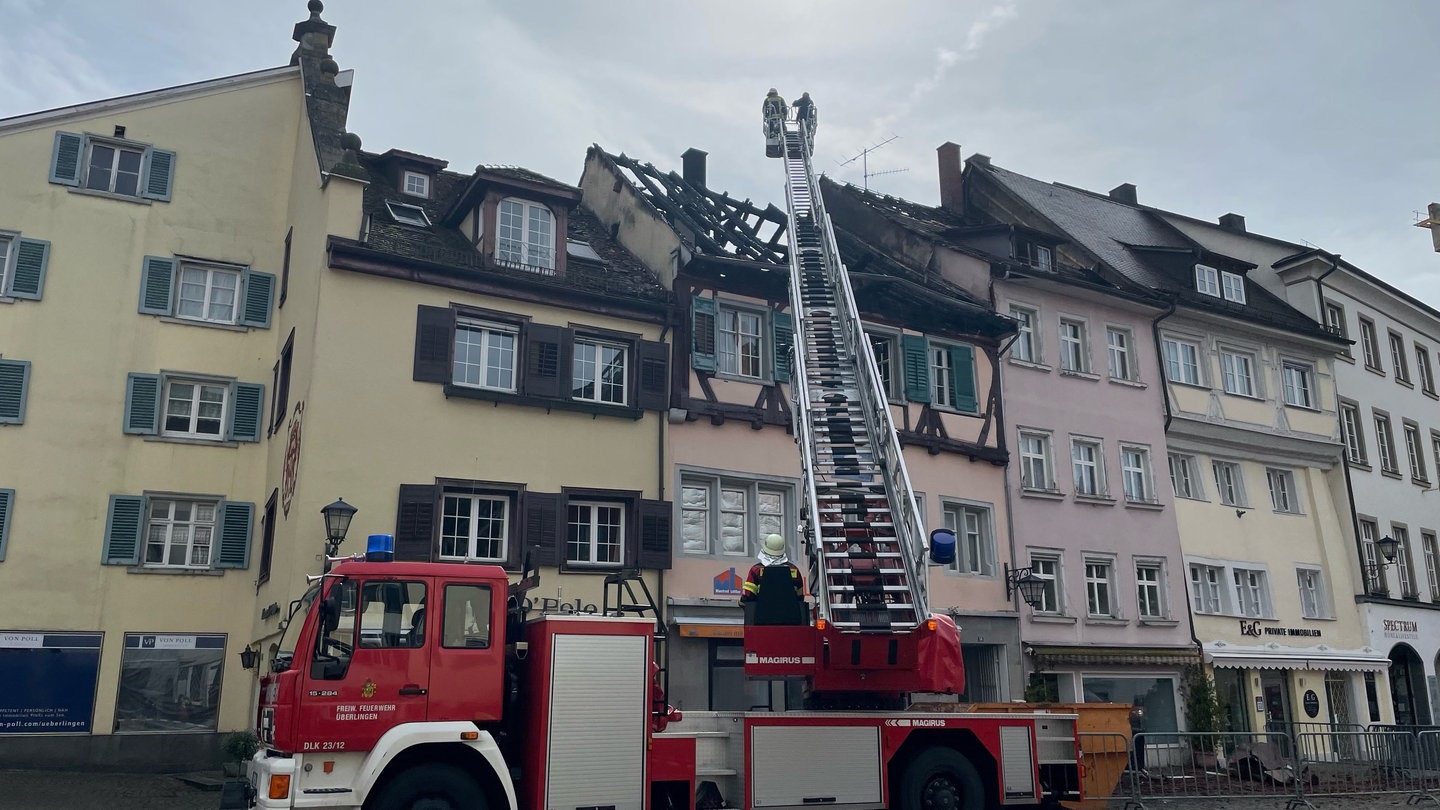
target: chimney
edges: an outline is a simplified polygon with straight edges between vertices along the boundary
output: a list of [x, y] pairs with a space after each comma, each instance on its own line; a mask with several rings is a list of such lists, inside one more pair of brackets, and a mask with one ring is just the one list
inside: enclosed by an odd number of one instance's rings
[[1247, 232], [1245, 220], [1244, 216], [1234, 213], [1228, 213], [1219, 217], [1218, 223], [1221, 228], [1237, 233], [1242, 234]]
[[939, 185], [941, 207], [956, 214], [964, 215], [963, 172], [960, 145], [948, 141], [937, 148]]
[[706, 160], [708, 153], [692, 147], [682, 154], [682, 175], [684, 180], [691, 185], [700, 188], [706, 188]]
[[1130, 183], [1124, 183], [1109, 191], [1108, 196], [1113, 200], [1130, 205], [1138, 205], [1137, 198], [1137, 190], [1135, 185]]

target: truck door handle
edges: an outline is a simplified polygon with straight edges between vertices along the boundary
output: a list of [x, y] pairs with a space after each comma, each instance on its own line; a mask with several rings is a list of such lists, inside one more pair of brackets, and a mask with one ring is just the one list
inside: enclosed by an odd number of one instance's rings
[[398, 689], [398, 694], [402, 696], [408, 696], [417, 695], [422, 696], [426, 694], [426, 689], [413, 684], [409, 684]]

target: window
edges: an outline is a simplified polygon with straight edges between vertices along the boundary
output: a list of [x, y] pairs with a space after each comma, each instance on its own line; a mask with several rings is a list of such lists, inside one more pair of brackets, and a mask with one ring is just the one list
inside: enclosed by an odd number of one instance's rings
[[365, 583], [361, 587], [359, 645], [363, 648], [418, 648], [424, 646], [426, 623], [426, 584], [413, 581], [373, 580]]
[[1256, 392], [1253, 371], [1253, 359], [1251, 355], [1225, 350], [1220, 351], [1221, 359], [1222, 377], [1224, 391], [1229, 394], [1248, 397], [1256, 397]]
[[719, 555], [747, 558], [759, 550], [753, 546], [759, 539], [774, 533], [790, 539], [792, 521], [787, 517], [793, 489], [787, 485], [727, 478], [687, 474], [682, 477], [680, 513], [681, 517], [680, 540], [686, 554]]
[[1179, 729], [1178, 692], [1173, 677], [1095, 677], [1087, 675], [1082, 677], [1082, 696], [1084, 702], [1116, 703], [1143, 708], [1143, 722], [1139, 730], [1145, 735], [1142, 740], [1150, 745], [1172, 745], [1179, 741], [1173, 734]]
[[1087, 559], [1085, 565], [1087, 608], [1087, 615], [1093, 617], [1113, 617], [1115, 613], [1111, 597], [1112, 585], [1111, 581], [1112, 565], [1109, 560]]
[[1297, 496], [1295, 480], [1292, 471], [1283, 469], [1267, 468], [1266, 473], [1272, 507], [1275, 512], [1296, 514], [1300, 512]]
[[403, 174], [403, 190], [405, 194], [423, 198], [429, 198], [430, 179], [428, 175], [422, 173], [406, 170]]
[[430, 222], [424, 210], [420, 206], [392, 201], [386, 201], [387, 208], [392, 218], [398, 223], [411, 226], [426, 228], [430, 227]]
[[1359, 316], [1361, 344], [1364, 362], [1367, 368], [1383, 372], [1378, 351], [1378, 340], [1374, 322], [1363, 316]]
[[1230, 272], [1222, 272], [1221, 277], [1224, 299], [1239, 304], [1246, 304], [1246, 299], [1243, 275]]
[[1325, 327], [1333, 334], [1343, 338], [1348, 336], [1348, 331], [1346, 327], [1346, 317], [1343, 307], [1332, 302], [1326, 301], [1324, 307]]
[[1043, 581], [1040, 598], [1033, 609], [1037, 613], [1061, 614], [1062, 610], [1062, 597], [1061, 560], [1058, 555], [1039, 554], [1032, 552], [1031, 557], [1032, 574]]
[[1135, 570], [1137, 594], [1137, 604], [1138, 614], [1141, 619], [1164, 619], [1166, 615], [1163, 597], [1163, 569], [1161, 563], [1154, 561], [1136, 562]]
[[553, 214], [549, 209], [541, 205], [507, 197], [499, 203], [496, 255], [498, 261], [551, 275], [555, 267], [555, 243]]
[[1168, 458], [1170, 475], [1174, 492], [1177, 497], [1196, 499], [1205, 499], [1198, 470], [1198, 461], [1194, 456], [1181, 454], [1171, 453]]
[[899, 399], [898, 391], [896, 387], [895, 362], [895, 342], [892, 336], [883, 334], [867, 333], [879, 376], [879, 382], [885, 395], [889, 399]]
[[115, 710], [114, 732], [215, 732], [218, 727], [218, 714], [224, 668], [226, 636], [222, 634], [139, 634], [125, 633]]
[[86, 164], [84, 188], [131, 196], [138, 196], [144, 150], [112, 144], [91, 142]]
[[1250, 617], [1261, 617], [1268, 614], [1268, 592], [1264, 570], [1237, 568], [1232, 571], [1238, 615]]
[[1421, 537], [1427, 578], [1432, 602], [1440, 602], [1440, 566], [1437, 566], [1437, 557], [1440, 557], [1440, 546], [1437, 546], [1437, 538], [1434, 532], [1421, 531]]
[[621, 562], [624, 537], [624, 507], [620, 503], [571, 501], [568, 505], [566, 562], [571, 564], [606, 565], [618, 566]]
[[1228, 506], [1243, 507], [1247, 505], [1247, 500], [1242, 478], [1240, 466], [1236, 463], [1224, 461], [1212, 461], [1212, 468], [1217, 488], [1217, 492], [1221, 503]]
[[1415, 349], [1417, 372], [1422, 390], [1432, 395], [1436, 393], [1433, 372], [1428, 348], [1417, 343]]
[[1395, 562], [1398, 574], [1403, 598], [1418, 598], [1418, 590], [1414, 572], [1413, 557], [1408, 534], [1408, 529], [1402, 526], [1392, 525], [1392, 536], [1398, 543]]
[[1079, 496], [1100, 497], [1105, 496], [1102, 448], [1098, 441], [1083, 439], [1072, 439], [1072, 460], [1075, 494]]
[[1083, 323], [1067, 319], [1061, 319], [1059, 328], [1061, 357], [1060, 364], [1063, 370], [1082, 373], [1088, 372], [1089, 368], [1088, 348], [1086, 344], [1085, 327]]
[[1021, 484], [1023, 488], [1032, 490], [1051, 491], [1056, 489], [1053, 473], [1053, 468], [1051, 436], [1047, 433], [1021, 430], [1020, 434]]
[[7, 278], [7, 272], [10, 262], [12, 237], [4, 234], [0, 234], [0, 296], [4, 296], [8, 289]]
[[[265, 503], [262, 521], [262, 544], [260, 564], [256, 584], [261, 585], [269, 581], [271, 573], [274, 551], [275, 534], [279, 496], [279, 489], [275, 488]], [[0, 535], [3, 535], [3, 526], [0, 526]]]
[[990, 508], [972, 505], [948, 504], [943, 509], [944, 526], [957, 535], [957, 553], [952, 569], [964, 574], [990, 576], [994, 575], [994, 546]]
[[1323, 576], [1321, 570], [1314, 568], [1300, 567], [1296, 569], [1297, 582], [1302, 610], [1302, 616], [1306, 618], [1329, 618], [1329, 611], [1323, 584]]
[[[1428, 482], [1428, 476], [1424, 454], [1418, 426], [1407, 421], [1403, 426], [1404, 435], [1407, 452], [1410, 473], [1412, 480], [1422, 483]], [[1439, 458], [1436, 463], [1440, 463]]]
[[1437, 468], [1437, 472], [1440, 472], [1440, 434], [1433, 431], [1430, 433], [1432, 448], [1432, 453], [1436, 460]]
[[1113, 379], [1132, 380], [1136, 377], [1131, 351], [1132, 338], [1130, 331], [1114, 328], [1107, 328], [1108, 375]]
[[1390, 418], [1386, 415], [1377, 413], [1374, 417], [1377, 435], [1377, 448], [1383, 472], [1398, 473], [1398, 462], [1396, 457]]
[[447, 560], [507, 562], [508, 558], [510, 499], [504, 496], [471, 494], [460, 492], [445, 492], [442, 499], [439, 558]]
[[490, 627], [492, 596], [490, 587], [477, 585], [446, 584], [444, 588], [444, 615], [442, 625], [442, 646], [448, 648], [484, 649], [490, 646]]
[[1036, 312], [1032, 309], [1012, 305], [1009, 312], [1010, 317], [1016, 321], [1018, 328], [1018, 334], [1011, 348], [1010, 354], [1013, 359], [1028, 362], [1040, 362], [1040, 355], [1036, 341], [1035, 330]]
[[216, 502], [155, 498], [149, 503], [144, 564], [148, 567], [189, 568], [209, 568], [217, 518]]
[[763, 378], [762, 356], [763, 343], [762, 336], [763, 316], [756, 312], [721, 306], [718, 315], [719, 337], [717, 348], [718, 372], [754, 379]]
[[1315, 408], [1312, 393], [1312, 370], [1310, 366], [1291, 362], [1283, 362], [1282, 367], [1282, 373], [1284, 396], [1286, 404], [1298, 407], [1309, 408]]
[[1149, 449], [1141, 446], [1122, 445], [1120, 449], [1121, 453], [1123, 484], [1126, 500], [1133, 503], [1155, 503], [1156, 499], [1151, 476]]
[[1215, 268], [1199, 264], [1195, 264], [1195, 281], [1197, 291], [1203, 294], [1219, 298], [1221, 294], [1218, 279], [1218, 272]]
[[1199, 362], [1200, 349], [1197, 343], [1168, 338], [1162, 340], [1165, 354], [1167, 380], [1192, 385], [1202, 385]]
[[1410, 380], [1403, 336], [1391, 330], [1388, 335], [1391, 358], [1396, 381], [1408, 383]]
[[1341, 415], [1342, 433], [1346, 447], [1348, 460], [1353, 464], [1364, 465], [1368, 466], [1365, 448], [1363, 432], [1359, 426], [1360, 420], [1358, 409], [1356, 405], [1348, 403], [1341, 403]]
[[161, 435], [210, 439], [222, 439], [226, 408], [230, 390], [230, 383], [213, 383], [179, 379], [167, 379], [165, 390], [165, 414]]
[[160, 201], [170, 201], [176, 153], [141, 144], [117, 139], [104, 139], [76, 133], [56, 132], [49, 174], [49, 182], [109, 194]]
[[627, 350], [623, 346], [576, 338], [573, 345], [572, 399], [620, 405], [626, 404]]
[[271, 434], [278, 432], [285, 421], [288, 413], [288, 399], [292, 372], [296, 329], [292, 327], [279, 359], [273, 370], [273, 393]]
[[1053, 270], [1053, 254], [1051, 248], [1031, 242], [1023, 242], [1020, 246], [1020, 258], [1029, 265], [1036, 268], [1047, 272]]
[[239, 266], [152, 256], [145, 256], [142, 265], [142, 279], [138, 311], [143, 314], [171, 316], [191, 322], [226, 326], [236, 325], [268, 329], [275, 276]]
[[1221, 586], [1223, 571], [1222, 567], [1200, 564], [1190, 564], [1190, 571], [1192, 604], [1195, 612], [1203, 614], [1218, 614], [1222, 612], [1223, 606]]
[[1367, 591], [1372, 594], [1385, 594], [1388, 588], [1383, 571], [1380, 566], [1380, 558], [1376, 543], [1378, 536], [1378, 526], [1373, 520], [1361, 519], [1359, 521], [1362, 549], [1362, 567], [1366, 579]]
[[937, 406], [953, 408], [957, 406], [954, 397], [955, 390], [954, 385], [955, 370], [949, 348], [945, 346], [932, 343], [929, 348], [930, 360], [930, 377], [932, 388], [932, 403]]

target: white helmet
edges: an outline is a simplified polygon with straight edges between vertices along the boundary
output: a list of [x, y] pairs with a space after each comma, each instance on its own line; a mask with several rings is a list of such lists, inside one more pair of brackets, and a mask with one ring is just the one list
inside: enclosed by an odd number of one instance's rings
[[784, 538], [778, 534], [770, 534], [764, 539], [758, 558], [759, 563], [764, 566], [779, 565], [786, 562], [786, 544]]

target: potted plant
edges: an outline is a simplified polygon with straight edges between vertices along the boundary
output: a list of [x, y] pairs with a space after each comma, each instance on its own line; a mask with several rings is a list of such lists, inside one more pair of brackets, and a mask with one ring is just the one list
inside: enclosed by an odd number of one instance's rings
[[222, 745], [222, 750], [226, 758], [223, 767], [226, 777], [238, 777], [243, 775], [245, 764], [255, 753], [259, 748], [259, 739], [253, 730], [246, 730], [233, 733], [227, 736]]
[[1189, 737], [1196, 766], [1213, 769], [1218, 767], [1220, 744], [1219, 732], [1224, 731], [1224, 716], [1215, 684], [1198, 663], [1186, 666], [1181, 686], [1189, 732], [1195, 735], [1208, 735]]

